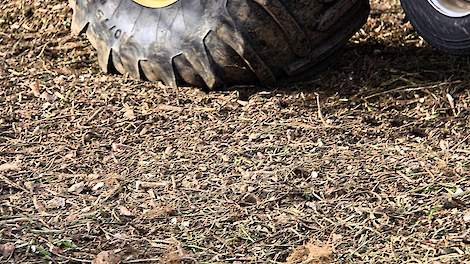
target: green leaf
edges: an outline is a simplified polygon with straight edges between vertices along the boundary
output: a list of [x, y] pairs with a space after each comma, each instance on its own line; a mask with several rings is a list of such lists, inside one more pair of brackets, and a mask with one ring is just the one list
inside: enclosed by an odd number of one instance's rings
[[77, 247], [73, 242], [74, 241], [68, 240], [62, 240], [54, 242], [54, 245], [63, 249], [73, 249]]
[[40, 245], [39, 244], [36, 248], [37, 252], [45, 258], [48, 259], [52, 258], [51, 257], [51, 253], [43, 247]]

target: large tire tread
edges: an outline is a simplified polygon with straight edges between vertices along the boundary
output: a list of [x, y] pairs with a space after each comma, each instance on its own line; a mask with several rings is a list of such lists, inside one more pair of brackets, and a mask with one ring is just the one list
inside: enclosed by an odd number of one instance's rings
[[[369, 5], [367, 0], [307, 0], [303, 1], [263, 0], [226, 0], [226, 10], [216, 17], [215, 26], [203, 27], [200, 32], [173, 51], [160, 52], [163, 46], [159, 41], [158, 32], [153, 32], [148, 24], [162, 23], [161, 19], [155, 15], [154, 10], [141, 7], [129, 0], [69, 0], [74, 12], [72, 31], [77, 34], [85, 32], [92, 45], [97, 49], [99, 65], [106, 72], [113, 71], [152, 81], [160, 81], [170, 86], [193, 85], [210, 89], [228, 85], [258, 82], [267, 86], [275, 86], [277, 79], [298, 74], [307, 69], [324, 63], [328, 57], [344, 45], [347, 41], [365, 22], [368, 15]], [[169, 22], [176, 24], [181, 17], [177, 8], [170, 8], [165, 15], [176, 19]], [[126, 23], [116, 22], [125, 17]], [[117, 28], [114, 23], [120, 23]]]

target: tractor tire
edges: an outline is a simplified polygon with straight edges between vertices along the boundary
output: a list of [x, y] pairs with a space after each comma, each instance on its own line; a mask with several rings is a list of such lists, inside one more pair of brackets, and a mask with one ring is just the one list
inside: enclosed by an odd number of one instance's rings
[[369, 0], [179, 0], [169, 6], [156, 8], [145, 7], [132, 0], [69, 0], [73, 11], [72, 31], [77, 34], [85, 32], [92, 45], [97, 49], [99, 65], [106, 72], [117, 72], [152, 81], [160, 81], [169, 86], [179, 86], [190, 85], [212, 89], [226, 86], [256, 83], [267, 86], [274, 86], [279, 79], [299, 74], [313, 67], [320, 68], [328, 62], [328, 58], [344, 45], [355, 32], [363, 26], [369, 14]]
[[470, 54], [470, 2], [466, 0], [443, 1], [439, 0], [401, 0], [402, 6], [409, 20], [419, 35], [430, 44], [436, 48], [451, 54], [459, 55]]

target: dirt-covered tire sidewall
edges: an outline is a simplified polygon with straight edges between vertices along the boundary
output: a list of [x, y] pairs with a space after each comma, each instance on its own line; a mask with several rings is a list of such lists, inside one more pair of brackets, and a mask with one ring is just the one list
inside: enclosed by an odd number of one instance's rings
[[167, 7], [155, 9], [145, 8], [130, 0], [70, 0], [74, 13], [72, 29], [76, 33], [85, 32], [92, 45], [98, 50], [98, 62], [104, 71], [113, 71], [153, 81], [160, 81], [169, 86], [176, 86], [188, 84], [201, 87], [216, 88], [233, 85], [258, 83], [267, 86], [275, 86], [280, 79], [299, 74], [311, 68], [322, 68], [329, 60], [366, 21], [370, 9], [368, 0], [320, 0], [316, 1], [304, 0], [181, 0]]
[[436, 48], [454, 54], [470, 54], [470, 16], [467, 16], [458, 18], [446, 16], [437, 10], [426, 0], [400, 0], [408, 18], [419, 34], [429, 43]]

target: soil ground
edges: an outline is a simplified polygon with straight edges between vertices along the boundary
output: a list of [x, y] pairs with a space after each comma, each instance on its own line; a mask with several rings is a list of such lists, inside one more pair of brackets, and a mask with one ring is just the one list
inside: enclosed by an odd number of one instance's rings
[[0, 5], [0, 263], [88, 263], [103, 251], [96, 263], [113, 263], [109, 256], [126, 263], [460, 263], [470, 261], [470, 173], [470, 122], [469, 59], [452, 57], [430, 48], [414, 32], [396, 1], [374, 1], [370, 21], [353, 39], [332, 68], [309, 81], [272, 90], [250, 87], [208, 93], [192, 88], [171, 88], [122, 76], [105, 75], [97, 68], [96, 55], [84, 36], [70, 36], [71, 11], [62, 0], [9, 0]]

